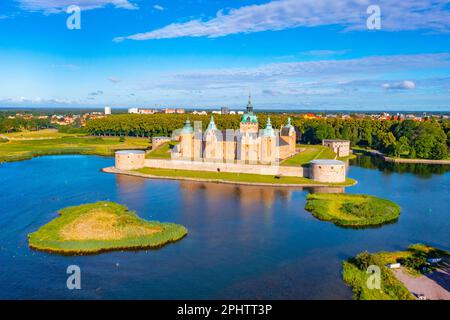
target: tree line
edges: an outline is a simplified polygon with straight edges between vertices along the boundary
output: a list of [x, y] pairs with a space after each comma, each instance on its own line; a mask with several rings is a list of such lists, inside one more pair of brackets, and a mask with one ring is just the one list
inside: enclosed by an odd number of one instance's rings
[[[295, 114], [291, 119], [291, 123], [296, 129], [299, 143], [314, 144], [320, 143], [324, 139], [343, 139], [351, 141], [352, 146], [357, 146], [376, 149], [390, 156], [402, 156], [412, 158], [435, 159], [443, 159], [448, 157], [450, 144], [450, 120], [431, 120], [420, 122], [409, 120], [402, 121], [390, 120], [383, 121], [367, 118], [357, 118], [343, 119], [339, 118], [305, 119], [301, 116]], [[202, 115], [192, 115], [164, 114], [146, 115], [120, 114], [89, 121], [86, 126], [87, 132], [93, 135], [150, 137], [155, 136], [170, 136], [174, 130], [182, 128], [188, 117], [193, 125], [193, 121], [201, 121], [203, 130], [205, 130], [210, 120], [210, 116]], [[214, 121], [219, 129], [239, 129], [240, 115], [219, 115], [214, 117]], [[279, 128], [287, 122], [288, 115], [274, 114], [270, 116], [273, 127]], [[258, 118], [260, 128], [264, 128], [267, 121], [267, 115], [260, 114]]]
[[28, 119], [19, 117], [15, 118], [11, 118], [0, 116], [0, 133], [7, 133], [25, 131], [32, 131], [44, 129], [49, 128], [53, 128], [54, 126], [50, 121], [50, 119], [42, 119], [34, 118]]

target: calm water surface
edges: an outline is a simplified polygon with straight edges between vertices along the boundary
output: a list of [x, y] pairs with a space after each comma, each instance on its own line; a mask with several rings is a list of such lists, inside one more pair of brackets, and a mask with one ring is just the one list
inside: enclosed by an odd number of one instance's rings
[[[340, 275], [341, 261], [362, 251], [400, 250], [412, 243], [423, 242], [450, 250], [450, 171], [449, 167], [415, 166], [390, 166], [370, 158], [359, 158], [350, 165], [349, 176], [358, 180], [358, 185], [346, 189], [350, 193], [365, 193], [387, 198], [399, 203], [403, 210], [400, 219], [396, 223], [377, 228], [360, 230], [339, 228], [330, 223], [318, 221], [303, 209], [308, 190], [285, 188], [265, 188], [173, 181], [153, 180], [100, 173], [100, 168], [113, 165], [113, 159], [90, 156], [48, 156], [21, 162], [1, 164], [0, 169], [0, 299], [72, 299], [219, 299], [223, 298], [324, 299], [351, 299], [351, 292], [342, 281]], [[183, 224], [189, 229], [189, 235], [181, 241], [158, 250], [131, 252], [113, 252], [90, 256], [60, 256], [30, 250], [27, 245], [27, 234], [56, 217], [57, 210], [68, 206], [108, 199], [124, 204], [144, 218]], [[82, 273], [82, 290], [69, 291], [66, 287], [66, 267], [73, 264], [80, 265]]]

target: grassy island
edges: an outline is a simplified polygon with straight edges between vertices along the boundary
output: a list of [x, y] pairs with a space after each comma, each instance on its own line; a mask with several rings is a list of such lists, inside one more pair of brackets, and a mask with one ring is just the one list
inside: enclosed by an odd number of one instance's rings
[[[433, 272], [440, 264], [429, 264], [426, 259], [435, 258], [450, 258], [449, 252], [421, 244], [416, 244], [409, 247], [406, 251], [373, 253], [363, 252], [354, 257], [343, 262], [343, 279], [346, 284], [352, 287], [354, 300], [411, 300], [415, 299], [402, 282], [398, 280], [392, 269], [386, 267], [390, 264], [400, 263], [403, 269], [409, 274], [414, 277], [418, 277], [424, 272]], [[367, 272], [367, 268], [371, 265], [375, 265], [380, 268], [381, 274], [380, 289], [368, 289], [367, 282], [371, 274]]]
[[308, 194], [305, 209], [311, 212], [317, 218], [321, 220], [330, 221], [340, 226], [355, 227], [374, 226], [393, 221], [397, 219], [400, 213], [401, 209], [398, 205], [391, 201], [367, 195], [351, 194], [322, 194]]
[[96, 202], [98, 203], [87, 204], [65, 208], [59, 211], [60, 216], [40, 228], [35, 232], [28, 235], [30, 247], [34, 249], [64, 254], [90, 254], [114, 250], [156, 248], [181, 239], [187, 234], [187, 228], [173, 223], [162, 223], [154, 221], [147, 221], [138, 217], [134, 211], [128, 211], [127, 207], [113, 202]]
[[350, 178], [346, 178], [346, 181], [342, 183], [325, 183], [319, 182], [303, 177], [292, 177], [284, 176], [278, 177], [270, 175], [236, 173], [221, 172], [203, 171], [188, 170], [166, 169], [146, 167], [145, 168], [136, 170], [134, 172], [142, 176], [153, 178], [178, 179], [212, 182], [235, 183], [269, 185], [290, 185], [295, 186], [299, 185], [310, 186], [350, 186], [356, 183], [356, 181]]

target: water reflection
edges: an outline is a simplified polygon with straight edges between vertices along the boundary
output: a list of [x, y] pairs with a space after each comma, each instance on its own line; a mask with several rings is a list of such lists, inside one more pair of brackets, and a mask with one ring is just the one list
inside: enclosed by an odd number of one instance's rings
[[[180, 189], [184, 199], [188, 201], [192, 199], [196, 199], [199, 195], [205, 196], [208, 201], [213, 202], [222, 201], [226, 199], [238, 199], [243, 207], [250, 207], [257, 204], [262, 204], [266, 207], [271, 207], [277, 198], [289, 202], [291, 198], [292, 188], [286, 188], [268, 187], [225, 184], [188, 181], [180, 181]], [[296, 188], [296, 190], [302, 190], [302, 188]]]
[[352, 166], [356, 166], [368, 169], [378, 169], [378, 170], [388, 174], [391, 173], [412, 173], [422, 178], [431, 178], [433, 174], [437, 174], [441, 175], [449, 171], [450, 171], [450, 165], [438, 165], [405, 163], [399, 163], [387, 162], [382, 159], [378, 157], [374, 157], [366, 155], [362, 155], [349, 161]]

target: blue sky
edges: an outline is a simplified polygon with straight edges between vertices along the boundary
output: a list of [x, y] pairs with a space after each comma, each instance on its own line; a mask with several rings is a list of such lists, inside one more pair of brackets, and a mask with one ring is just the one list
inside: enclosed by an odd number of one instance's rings
[[[269, 1], [229, 0], [225, 1], [207, 0], [160, 1], [142, 0], [2, 0], [0, 4], [0, 107], [96, 107], [108, 105], [115, 107], [135, 107], [172, 106], [202, 108], [214, 108], [225, 106], [236, 108], [245, 106], [248, 93], [252, 92], [255, 108], [266, 109], [433, 110], [450, 111], [450, 1], [426, 0], [395, 1], [341, 0], [285, 0]], [[369, 16], [366, 11], [370, 4], [377, 4], [381, 10], [381, 30], [367, 30], [366, 21]], [[68, 30], [66, 8], [74, 4], [81, 8], [81, 30]]]

